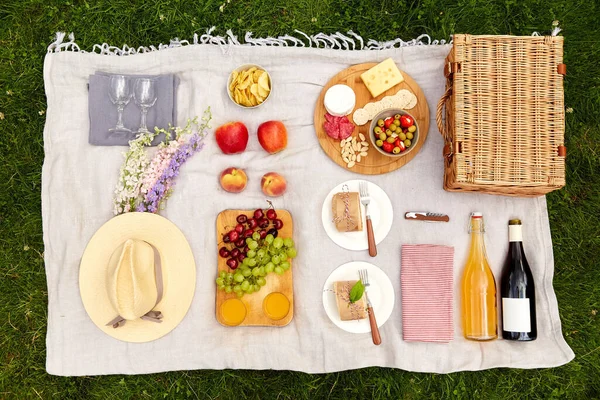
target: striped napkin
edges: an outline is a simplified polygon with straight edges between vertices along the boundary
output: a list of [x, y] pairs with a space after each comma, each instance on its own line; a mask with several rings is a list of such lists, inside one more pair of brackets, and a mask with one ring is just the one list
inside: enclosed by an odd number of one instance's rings
[[453, 326], [453, 262], [454, 248], [449, 246], [433, 245], [403, 245], [401, 251], [401, 287], [403, 340], [408, 341], [439, 342], [447, 343], [452, 340], [454, 335]]

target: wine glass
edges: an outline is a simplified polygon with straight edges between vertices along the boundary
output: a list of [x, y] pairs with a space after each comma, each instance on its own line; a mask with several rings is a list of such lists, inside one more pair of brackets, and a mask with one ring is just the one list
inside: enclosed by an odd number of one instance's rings
[[135, 81], [134, 88], [134, 98], [135, 102], [141, 110], [141, 117], [140, 126], [137, 132], [138, 134], [145, 133], [150, 133], [147, 127], [146, 121], [148, 109], [154, 105], [157, 99], [157, 95], [155, 91], [155, 83], [153, 79], [144, 78], [140, 78]]
[[132, 131], [124, 126], [123, 121], [123, 111], [125, 107], [129, 102], [131, 98], [131, 91], [129, 79], [122, 75], [113, 75], [110, 77], [109, 92], [109, 96], [113, 104], [117, 106], [118, 115], [117, 120], [116, 127], [108, 130], [111, 132], [118, 132], [131, 133]]

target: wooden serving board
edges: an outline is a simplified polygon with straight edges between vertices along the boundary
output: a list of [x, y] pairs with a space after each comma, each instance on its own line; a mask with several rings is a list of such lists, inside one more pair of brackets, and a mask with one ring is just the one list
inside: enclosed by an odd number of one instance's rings
[[[268, 274], [265, 278], [267, 282], [259, 292], [244, 295], [240, 300], [246, 305], [247, 313], [245, 320], [239, 326], [286, 326], [293, 318], [294, 305], [293, 286], [293, 260], [289, 260], [291, 267], [282, 275], [278, 275], [273, 272]], [[217, 246], [215, 250], [217, 252], [218, 266], [217, 276], [222, 271], [233, 272], [226, 264], [226, 260], [218, 255], [219, 248], [225, 245], [222, 241], [223, 235], [237, 225], [236, 219], [238, 215], [244, 214], [251, 218], [254, 210], [224, 210], [217, 217], [216, 224]], [[280, 320], [274, 321], [264, 314], [262, 305], [265, 297], [272, 292], [281, 292], [290, 300], [290, 310], [287, 316]], [[291, 214], [286, 210], [276, 209], [277, 216], [284, 224], [281, 230], [279, 230], [279, 236], [283, 238], [293, 238], [293, 227]], [[216, 318], [223, 325], [227, 326], [222, 319], [220, 311], [221, 304], [226, 300], [232, 298], [237, 298], [235, 293], [226, 294], [225, 291], [216, 288]]]
[[[348, 68], [335, 75], [323, 88], [316, 104], [314, 118], [315, 128], [320, 145], [328, 156], [335, 162], [347, 170], [361, 174], [370, 175], [384, 174], [400, 168], [414, 158], [421, 148], [426, 140], [429, 128], [429, 108], [423, 92], [417, 83], [409, 76], [405, 72], [401, 71], [404, 81], [383, 93], [374, 99], [359, 76], [377, 63], [363, 63]], [[364, 107], [367, 103], [380, 100], [386, 96], [392, 95], [403, 88], [409, 90], [417, 96], [417, 104], [414, 108], [406, 110], [416, 118], [419, 128], [419, 138], [413, 150], [402, 157], [397, 158], [385, 156], [373, 148], [375, 144], [370, 141], [368, 156], [364, 158], [352, 168], [347, 167], [341, 156], [340, 141], [330, 138], [326, 133], [323, 127], [326, 111], [323, 100], [327, 89], [336, 84], [345, 84], [353, 89], [356, 95], [356, 104], [354, 110]], [[370, 121], [364, 125], [356, 127], [353, 135], [358, 137], [358, 132], [363, 133], [365, 137], [370, 138], [369, 129]], [[346, 117], [353, 123], [352, 113]]]

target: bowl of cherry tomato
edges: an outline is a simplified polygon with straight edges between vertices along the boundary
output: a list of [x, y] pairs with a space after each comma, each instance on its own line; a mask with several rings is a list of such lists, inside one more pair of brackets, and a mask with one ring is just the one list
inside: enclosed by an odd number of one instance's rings
[[369, 130], [369, 136], [376, 150], [385, 156], [394, 157], [401, 157], [406, 155], [416, 146], [419, 137], [418, 132], [419, 132], [418, 125], [415, 118], [409, 113], [401, 109], [388, 109], [379, 113], [372, 119]]

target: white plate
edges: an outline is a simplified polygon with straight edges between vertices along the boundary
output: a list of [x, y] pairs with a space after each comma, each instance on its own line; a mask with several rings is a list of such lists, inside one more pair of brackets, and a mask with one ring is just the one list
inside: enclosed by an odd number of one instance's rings
[[[325, 198], [322, 209], [322, 222], [327, 235], [339, 246], [349, 250], [364, 250], [368, 249], [368, 244], [365, 217], [365, 207], [361, 204], [361, 211], [363, 219], [363, 230], [354, 232], [341, 232], [337, 230], [333, 221], [333, 214], [331, 204], [333, 196], [337, 193], [343, 191], [343, 186], [347, 184], [349, 192], [359, 192], [359, 184], [360, 180], [350, 180], [340, 184], [333, 189]], [[393, 210], [391, 202], [386, 193], [378, 186], [372, 182], [366, 181], [368, 183], [370, 198], [369, 211], [371, 218], [376, 244], [378, 244], [384, 240], [391, 228], [393, 220]]]
[[355, 280], [359, 279], [358, 271], [365, 268], [368, 272], [368, 276], [370, 285], [368, 291], [368, 296], [373, 308], [379, 328], [389, 319], [395, 304], [395, 297], [393, 285], [386, 273], [376, 266], [366, 262], [356, 261], [341, 265], [330, 274], [325, 283], [323, 289], [323, 305], [328, 316], [335, 325], [348, 332], [353, 333], [366, 333], [370, 332], [370, 326], [368, 317], [362, 320], [342, 321], [340, 318], [336, 303], [335, 293], [333, 291], [333, 285], [335, 281]]

